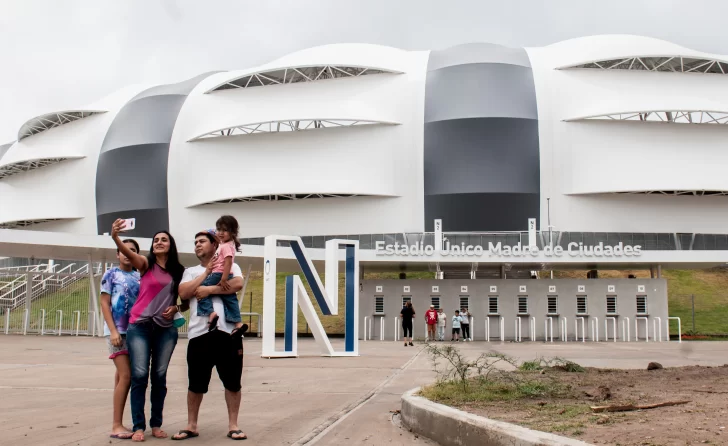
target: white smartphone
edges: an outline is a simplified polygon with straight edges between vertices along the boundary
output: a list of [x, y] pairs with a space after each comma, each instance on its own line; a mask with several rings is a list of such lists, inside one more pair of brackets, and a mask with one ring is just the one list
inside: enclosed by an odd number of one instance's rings
[[124, 219], [124, 227], [120, 230], [123, 232], [133, 230], [135, 229], [135, 225], [136, 219], [134, 218], [130, 218], [128, 219]]

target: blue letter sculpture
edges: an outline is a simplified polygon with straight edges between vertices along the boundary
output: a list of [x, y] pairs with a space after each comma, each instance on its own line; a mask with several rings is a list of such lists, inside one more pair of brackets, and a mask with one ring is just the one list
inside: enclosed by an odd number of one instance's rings
[[[358, 332], [359, 288], [358, 241], [337, 239], [327, 241], [325, 251], [325, 288], [322, 284], [319, 276], [305, 248], [300, 237], [274, 235], [265, 237], [264, 258], [264, 284], [262, 357], [297, 357], [297, 310], [299, 305], [323, 356], [358, 356]], [[332, 346], [299, 276], [293, 275], [286, 278], [284, 341], [284, 351], [277, 351], [275, 343], [276, 301], [276, 265], [280, 250], [287, 250], [287, 247], [278, 247], [279, 240], [288, 242], [321, 310], [324, 315], [335, 315], [339, 313], [338, 296], [338, 279], [340, 255], [340, 247], [345, 247], [345, 351], [335, 351]]]

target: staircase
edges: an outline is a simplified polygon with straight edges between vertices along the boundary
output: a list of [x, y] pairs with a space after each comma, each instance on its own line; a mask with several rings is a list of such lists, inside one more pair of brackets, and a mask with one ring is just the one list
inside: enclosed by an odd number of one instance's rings
[[[29, 295], [31, 301], [50, 293], [67, 287], [81, 280], [88, 279], [89, 269], [88, 263], [78, 266], [73, 262], [58, 271], [54, 271], [56, 264], [51, 267], [47, 264], [7, 267], [0, 268], [0, 276], [15, 276], [14, 280], [0, 284], [0, 309], [13, 309], [25, 305]], [[100, 274], [102, 267], [101, 263], [96, 263], [94, 267], [94, 275]], [[32, 281], [32, 286], [29, 294], [27, 285], [28, 273]]]

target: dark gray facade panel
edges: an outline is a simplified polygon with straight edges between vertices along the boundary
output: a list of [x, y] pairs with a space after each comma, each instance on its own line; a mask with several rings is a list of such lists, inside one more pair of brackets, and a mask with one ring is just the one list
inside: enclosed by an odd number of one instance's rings
[[[157, 231], [169, 229], [169, 220], [167, 207], [161, 209], [147, 209], [139, 210], [119, 211], [103, 214], [97, 216], [97, 222], [100, 234], [110, 233], [112, 223], [117, 219], [136, 218], [136, 226], [135, 230], [123, 232], [120, 237], [123, 239], [133, 237], [152, 237]], [[150, 246], [139, 246], [145, 253], [149, 251]]]
[[107, 133], [101, 148], [101, 153], [123, 147], [145, 144], [165, 143], [169, 145], [178, 114], [187, 96], [181, 95], [165, 95], [163, 96], [151, 96], [129, 102], [123, 107], [115, 118]]
[[97, 214], [105, 214], [117, 211], [123, 211], [149, 209], [159, 209], [167, 207], [167, 172], [169, 143], [164, 144], [149, 144], [126, 147], [103, 153], [99, 157], [96, 186]]
[[505, 118], [479, 118], [435, 122], [425, 124], [424, 147], [424, 195], [475, 193], [538, 193], [540, 189], [540, 171], [538, 125], [537, 120]]
[[167, 162], [169, 158], [169, 143], [165, 144], [145, 144], [137, 146], [125, 147], [101, 154], [96, 172], [96, 214], [105, 214], [116, 211], [125, 211], [137, 209], [159, 209], [167, 207]]
[[526, 67], [530, 67], [530, 61], [526, 52], [523, 48], [513, 48], [495, 44], [485, 43], [469, 43], [431, 52], [428, 63], [428, 70], [430, 71], [452, 66], [477, 63], [497, 63], [515, 65]]
[[443, 219], [443, 231], [451, 232], [472, 231], [527, 231], [528, 218], [539, 218], [540, 202], [539, 193], [529, 194], [480, 193], [482, 194], [456, 194], [425, 196], [425, 231], [434, 231], [434, 219]]
[[453, 119], [488, 117], [507, 117], [531, 119], [538, 119], [535, 90], [532, 70], [526, 67], [493, 63], [489, 64], [479, 64], [459, 65], [428, 72], [426, 83], [425, 123]]

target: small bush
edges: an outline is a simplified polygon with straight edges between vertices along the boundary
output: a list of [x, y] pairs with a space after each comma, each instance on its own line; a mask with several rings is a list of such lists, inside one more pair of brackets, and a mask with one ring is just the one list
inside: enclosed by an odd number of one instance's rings
[[543, 369], [542, 364], [543, 360], [544, 359], [540, 358], [539, 359], [530, 361], [526, 361], [522, 363], [518, 368], [522, 371], [538, 371]]

